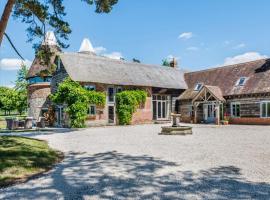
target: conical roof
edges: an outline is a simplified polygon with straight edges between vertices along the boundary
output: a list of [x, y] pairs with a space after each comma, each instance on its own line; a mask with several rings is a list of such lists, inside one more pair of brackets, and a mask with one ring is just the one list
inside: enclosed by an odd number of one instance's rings
[[81, 44], [79, 51], [81, 53], [93, 53], [95, 52], [93, 47], [89, 39], [88, 38], [84, 38]]
[[42, 45], [49, 45], [51, 46], [58, 45], [57, 42], [56, 38], [53, 31], [48, 31], [45, 36], [45, 39], [42, 43]]

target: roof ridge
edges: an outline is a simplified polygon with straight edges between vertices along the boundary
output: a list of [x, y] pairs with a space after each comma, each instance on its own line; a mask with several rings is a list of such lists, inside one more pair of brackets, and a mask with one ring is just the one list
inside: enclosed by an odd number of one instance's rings
[[270, 58], [268, 57], [266, 58], [258, 59], [250, 61], [244, 62], [233, 64], [227, 65], [223, 65], [216, 67], [206, 69], [198, 70], [199, 71], [186, 72], [185, 74], [197, 73], [202, 72], [210, 71], [219, 69], [224, 68], [234, 67], [238, 65], [241, 65], [251, 63], [260, 61], [264, 60], [268, 60]]
[[[141, 66], [153, 67], [157, 67], [167, 70], [171, 70], [184, 71], [179, 68], [176, 68], [170, 67], [154, 64], [150, 64], [140, 63], [124, 60], [118, 59], [120, 60], [116, 59], [115, 59], [100, 55], [91, 55], [89, 56], [97, 57], [101, 59], [108, 60], [115, 62], [119, 62], [123, 63], [136, 65]], [[62, 54], [76, 54], [81, 56], [88, 57], [89, 55], [90, 54], [85, 54], [77, 52], [62, 52]]]

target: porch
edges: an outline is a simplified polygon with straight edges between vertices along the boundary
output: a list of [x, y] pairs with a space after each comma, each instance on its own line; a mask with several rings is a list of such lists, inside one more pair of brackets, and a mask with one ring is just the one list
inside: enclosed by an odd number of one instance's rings
[[194, 110], [194, 123], [211, 123], [220, 124], [220, 122], [223, 118], [223, 104], [225, 100], [222, 95], [222, 93], [219, 87], [214, 86], [210, 86], [204, 85], [195, 97], [193, 98], [192, 103]]

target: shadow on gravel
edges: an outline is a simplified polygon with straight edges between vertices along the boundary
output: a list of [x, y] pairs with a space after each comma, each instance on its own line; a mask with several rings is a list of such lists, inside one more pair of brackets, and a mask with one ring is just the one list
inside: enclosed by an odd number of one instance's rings
[[195, 174], [191, 171], [180, 171], [177, 164], [145, 155], [141, 156], [132, 156], [116, 152], [109, 152], [97, 154], [92, 156], [82, 153], [74, 153], [70, 152], [66, 157], [63, 163], [57, 166], [55, 170], [46, 176], [40, 179], [35, 181], [35, 184], [30, 183], [12, 188], [7, 188], [4, 192], [3, 199], [18, 199], [22, 198], [29, 199], [56, 199], [60, 198], [69, 199], [83, 199], [89, 197], [100, 199], [178, 199], [202, 198], [203, 199], [270, 199], [270, 185], [265, 183], [260, 183], [250, 182], [242, 178], [240, 169], [233, 166], [222, 166], [201, 171]]

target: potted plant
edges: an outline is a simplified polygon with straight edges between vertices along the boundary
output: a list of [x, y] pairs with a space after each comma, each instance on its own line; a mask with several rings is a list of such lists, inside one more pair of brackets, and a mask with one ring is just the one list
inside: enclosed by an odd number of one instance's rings
[[220, 122], [224, 125], [228, 125], [229, 123], [229, 117], [228, 113], [225, 113], [224, 116], [224, 120], [223, 120]]

